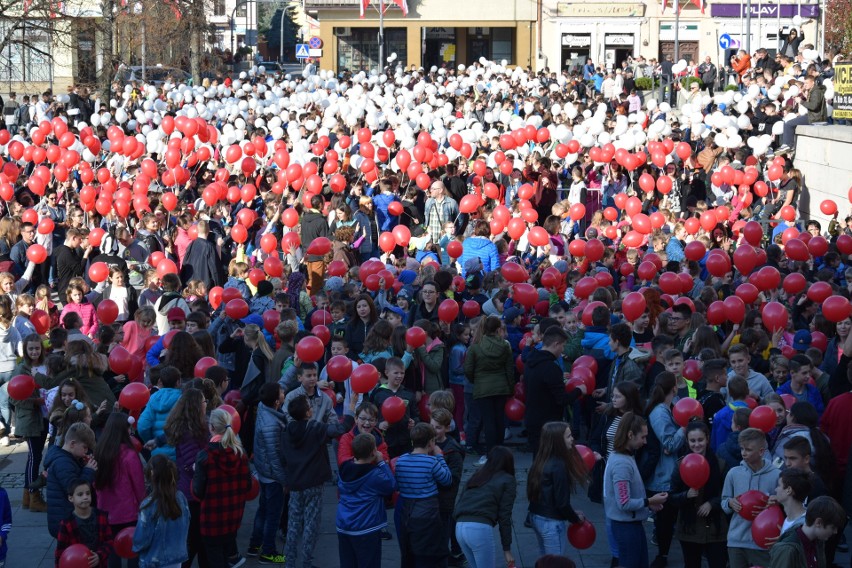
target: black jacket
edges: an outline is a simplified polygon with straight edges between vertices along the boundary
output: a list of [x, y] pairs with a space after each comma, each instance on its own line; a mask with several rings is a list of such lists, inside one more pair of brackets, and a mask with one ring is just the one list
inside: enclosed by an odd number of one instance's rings
[[[301, 217], [301, 239], [302, 245], [306, 250], [312, 241], [320, 237], [329, 237], [330, 233], [326, 217], [315, 210], [309, 210]], [[319, 255], [306, 255], [305, 260], [308, 262], [316, 262], [320, 261], [324, 258]]]
[[453, 512], [454, 518], [458, 521], [482, 522], [493, 526], [499, 524], [502, 546], [504, 551], [510, 550], [512, 541], [512, 509], [516, 495], [516, 481], [514, 477], [503, 471], [499, 471], [484, 485], [474, 488], [467, 488], [463, 489]]
[[[132, 286], [126, 284], [125, 288], [127, 291], [127, 310], [128, 316], [127, 321], [132, 320], [138, 308], [138, 291]], [[111, 298], [112, 289], [112, 285], [107, 285], [101, 294], [93, 304], [97, 307], [102, 300]]]
[[221, 286], [226, 282], [224, 266], [215, 244], [206, 239], [197, 238], [188, 247], [182, 263], [180, 276], [182, 281], [197, 280], [204, 282], [208, 290], [215, 286]]
[[286, 463], [286, 474], [288, 486], [291, 491], [299, 491], [318, 486], [330, 480], [332, 475], [328, 450], [326, 444], [330, 439], [339, 437], [352, 428], [354, 421], [353, 416], [345, 416], [343, 422], [334, 421], [328, 424], [314, 420], [294, 421], [288, 424], [282, 438], [282, 449]]
[[452, 474], [452, 484], [446, 487], [440, 486], [438, 494], [440, 511], [452, 513], [458, 492], [462, 475], [465, 455], [464, 449], [454, 438], [447, 436], [444, 442], [437, 443], [442, 452], [446, 463]]
[[545, 464], [541, 473], [540, 494], [536, 500], [531, 500], [529, 504], [530, 513], [551, 519], [566, 520], [573, 524], [580, 520], [577, 514], [571, 505], [570, 498], [572, 490], [572, 483], [564, 463], [556, 457], [551, 457]]
[[83, 258], [83, 253], [81, 249], [72, 249], [64, 244], [55, 247], [53, 253], [54, 262], [58, 290], [62, 299], [64, 299], [64, 294], [71, 280], [76, 277], [82, 277], [84, 274], [84, 268], [85, 262]]
[[531, 443], [537, 443], [541, 429], [545, 423], [552, 421], [559, 421], [563, 419], [565, 406], [570, 404], [581, 395], [580, 389], [575, 389], [570, 393], [566, 393], [563, 377], [563, 371], [556, 362], [556, 358], [552, 353], [542, 350], [534, 350], [527, 359], [525, 366], [524, 378], [526, 390], [526, 406], [536, 411], [527, 413], [525, 419]]

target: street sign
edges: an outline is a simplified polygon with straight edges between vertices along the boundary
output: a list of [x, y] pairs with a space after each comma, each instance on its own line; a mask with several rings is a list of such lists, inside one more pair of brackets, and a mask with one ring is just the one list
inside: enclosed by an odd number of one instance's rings
[[296, 44], [296, 51], [295, 55], [297, 59], [304, 59], [310, 57], [310, 49], [308, 44]]
[[852, 62], [839, 62], [834, 64], [835, 76], [834, 84], [833, 117], [839, 119], [847, 119], [852, 118]]
[[309, 52], [310, 57], [322, 57], [322, 54], [323, 50], [321, 49], [310, 49]]
[[309, 45], [311, 49], [318, 49], [322, 48], [323, 44], [322, 39], [317, 36], [312, 36], [309, 41]]
[[719, 44], [722, 49], [727, 49], [731, 47], [732, 39], [729, 34], [722, 34], [719, 38]]

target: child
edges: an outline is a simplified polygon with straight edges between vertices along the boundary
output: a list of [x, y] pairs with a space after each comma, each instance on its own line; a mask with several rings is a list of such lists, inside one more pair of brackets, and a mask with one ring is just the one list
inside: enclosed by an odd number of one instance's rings
[[41, 310], [49, 315], [50, 329], [59, 326], [60, 321], [58, 308], [50, 299], [52, 293], [50, 287], [43, 284], [37, 288], [34, 296], [35, 300], [35, 309]]
[[353, 460], [346, 461], [340, 464], [338, 484], [339, 497], [336, 520], [339, 548], [340, 568], [353, 568], [381, 566], [381, 534], [386, 530], [387, 520], [384, 508], [384, 498], [389, 497], [396, 488], [396, 481], [381, 452], [377, 450], [375, 437], [371, 434], [358, 434], [352, 441]]
[[463, 556], [461, 549], [455, 537], [455, 522], [452, 515], [461, 480], [465, 453], [457, 440], [447, 435], [450, 431], [452, 422], [452, 415], [449, 409], [432, 406], [430, 423], [436, 433], [435, 442], [440, 449], [452, 475], [452, 484], [447, 487], [440, 487], [438, 493], [440, 517], [445, 530], [444, 541], [451, 541], [451, 554], [455, 560], [461, 560]]
[[145, 474], [151, 488], [151, 494], [142, 502], [133, 540], [133, 551], [139, 555], [139, 567], [145, 568], [175, 567], [188, 560], [187, 548], [186, 544], [190, 521], [190, 513], [186, 498], [177, 488], [177, 469], [174, 463], [163, 455], [157, 455], [149, 461]]
[[89, 567], [105, 566], [109, 557], [113, 552], [113, 534], [108, 523], [107, 513], [92, 507], [92, 486], [90, 481], [85, 479], [77, 479], [68, 484], [67, 501], [72, 505], [72, 513], [60, 522], [57, 537], [57, 545], [55, 551], [55, 560], [57, 568], [61, 566], [60, 562], [62, 554], [67, 548], [75, 544], [83, 544], [90, 550], [89, 561]]
[[430, 414], [436, 410], [443, 409], [450, 413], [451, 421], [447, 428], [446, 434], [458, 442], [460, 442], [460, 437], [457, 423], [455, 422], [454, 415], [456, 403], [453, 393], [449, 390], [438, 390], [431, 394], [426, 405], [429, 409]]
[[734, 413], [737, 408], [749, 408], [745, 401], [748, 394], [748, 383], [743, 377], [737, 376], [728, 379], [727, 388], [730, 401], [727, 406], [721, 409], [714, 415], [711, 438], [711, 449], [714, 453], [724, 444], [731, 431], [731, 421]]
[[210, 567], [223, 568], [239, 562], [241, 558], [237, 552], [236, 535], [241, 525], [247, 495], [252, 485], [247, 456], [237, 435], [232, 426], [232, 416], [221, 408], [213, 411], [210, 416], [209, 429], [212, 436], [206, 449], [199, 453], [196, 461], [192, 484], [192, 493], [201, 500], [200, 517], [200, 530]]
[[704, 413], [704, 420], [708, 427], [712, 430], [714, 417], [716, 413], [726, 406], [725, 396], [721, 394], [721, 389], [727, 386], [726, 361], [723, 359], [712, 359], [702, 363], [702, 377], [704, 386], [704, 390], [699, 392], [698, 399], [702, 406]]
[[437, 239], [441, 250], [441, 266], [450, 266], [453, 262], [447, 251], [448, 244], [455, 239], [455, 226], [452, 221], [444, 222], [444, 233]]
[[[747, 380], [749, 392], [754, 394], [757, 401], [761, 400], [767, 395], [773, 393], [771, 385], [766, 377], [762, 374], [754, 370], [750, 367], [752, 355], [746, 345], [741, 343], [731, 347], [728, 352], [729, 362], [732, 370], [729, 374], [729, 379], [735, 376], [740, 376]], [[733, 398], [729, 396], [729, 401]]]
[[822, 397], [817, 387], [808, 383], [811, 379], [811, 361], [807, 356], [799, 354], [794, 356], [789, 362], [790, 374], [790, 380], [784, 383], [776, 390], [779, 395], [789, 394], [795, 397], [797, 401], [804, 402], [810, 402], [816, 410], [818, 415], [821, 415], [824, 410], [824, 406]]
[[[10, 399], [15, 409], [16, 424], [15, 429], [17, 435], [25, 438], [28, 446], [28, 454], [25, 472], [25, 484], [22, 507], [33, 512], [44, 512], [48, 509], [39, 491], [30, 486], [37, 480], [47, 433], [47, 426], [44, 414], [44, 390], [36, 388], [30, 397], [22, 400]], [[46, 378], [43, 374], [45, 370], [43, 363], [44, 359], [44, 351], [40, 336], [35, 333], [26, 336], [23, 342], [23, 359], [13, 372], [13, 376], [22, 375], [37, 376], [37, 383]]]
[[839, 503], [830, 497], [824, 496], [816, 499], [809, 503], [803, 525], [783, 533], [777, 542], [772, 546], [768, 555], [770, 568], [794, 568], [807, 567], [826, 568], [827, 564], [825, 556], [824, 543], [842, 529], [846, 521], [846, 513]]
[[[343, 414], [354, 415], [350, 408], [350, 403], [352, 396], [356, 396], [355, 408], [359, 407], [365, 400], [365, 394], [353, 393], [351, 387], [350, 379], [348, 377], [343, 384], [344, 391], [343, 410]], [[333, 336], [331, 340], [330, 351], [331, 358], [340, 355], [346, 356], [348, 352], [348, 343], [344, 336]], [[328, 382], [327, 367], [324, 367], [320, 375], [320, 382]], [[353, 373], [358, 366], [358, 362], [351, 361]]]
[[[158, 390], [150, 398], [138, 421], [137, 430], [139, 436], [144, 443], [155, 439], [162, 435], [164, 426], [170, 412], [181, 395], [180, 384], [180, 373], [177, 368], [170, 366], [164, 366], [160, 371], [159, 379], [157, 383]], [[162, 453], [167, 455], [170, 459], [175, 460], [175, 450], [172, 445], [159, 446], [152, 451], [153, 456]]]
[[[411, 450], [411, 438], [409, 433], [419, 419], [418, 406], [414, 393], [404, 388], [402, 384], [405, 373], [404, 363], [398, 357], [391, 357], [385, 361], [384, 375], [387, 380], [387, 384], [377, 386], [370, 395], [370, 400], [379, 410], [379, 430], [383, 432], [387, 443], [390, 457], [395, 458]], [[382, 403], [393, 396], [401, 397], [406, 404], [406, 413], [398, 423], [390, 424], [386, 421], [381, 413]]]
[[[50, 437], [49, 441], [52, 446], [57, 439], [57, 428], [64, 418], [67, 410], [71, 407], [74, 402], [80, 405], [80, 412], [91, 408], [85, 391], [77, 380], [69, 377], [61, 382], [59, 386], [46, 392], [45, 403], [48, 408], [49, 433]], [[49, 368], [52, 364], [64, 366], [64, 359], [55, 355], [50, 355], [46, 361]], [[58, 445], [62, 445], [60, 440]]]
[[449, 379], [450, 387], [455, 402], [453, 416], [460, 439], [464, 443], [465, 438], [464, 427], [465, 405], [464, 396], [466, 377], [464, 370], [464, 360], [472, 332], [468, 323], [462, 324], [456, 323], [451, 327], [452, 335], [449, 362]]
[[438, 486], [451, 486], [453, 482], [452, 474], [436, 444], [436, 432], [430, 424], [420, 423], [411, 429], [412, 451], [399, 457], [394, 471], [400, 491], [395, 510], [395, 522], [401, 553], [401, 566], [441, 566], [447, 554], [448, 548], [442, 523], [434, 522], [439, 516]]
[[739, 433], [749, 427], [749, 420], [751, 412], [750, 408], [737, 408], [734, 412], [731, 423], [731, 431], [724, 443], [717, 450], [716, 455], [719, 460], [723, 473], [726, 473], [741, 462], [741, 452], [739, 444]]
[[228, 269], [228, 274], [229, 276], [223, 288], [236, 288], [245, 300], [251, 298], [251, 293], [247, 284], [246, 281], [249, 271], [248, 265], [244, 262], [239, 262], [235, 259], [230, 262]]
[[311, 420], [314, 413], [306, 395], [301, 394], [289, 400], [287, 411], [292, 422], [288, 424], [282, 439], [282, 449], [286, 467], [286, 477], [290, 494], [285, 555], [289, 565], [296, 566], [298, 538], [302, 537], [301, 560], [302, 566], [310, 566], [319, 533], [319, 526], [323, 502], [323, 484], [332, 479], [332, 474], [326, 444], [331, 439], [340, 437], [352, 427], [354, 419], [346, 415], [341, 423], [335, 416], [333, 420]]
[[693, 385], [693, 382], [683, 377], [684, 361], [683, 353], [679, 350], [674, 348], [666, 350], [663, 354], [663, 360], [667, 371], [673, 374], [677, 380], [677, 392], [676, 401], [685, 398], [697, 398], [697, 391]]
[[812, 487], [808, 473], [793, 467], [785, 470], [780, 474], [774, 495], [774, 501], [783, 507], [785, 519], [781, 528], [781, 534], [794, 527], [799, 526], [804, 523], [805, 511], [804, 503], [807, 499]]
[[785, 356], [778, 354], [780, 355], [775, 355], [770, 358], [770, 381], [776, 388], [781, 385], [787, 382], [789, 378], [790, 366], [789, 360]]
[[152, 336], [153, 329], [156, 323], [156, 314], [153, 308], [149, 306], [139, 307], [134, 316], [133, 320], [125, 323], [122, 325], [123, 337], [120, 343], [132, 356], [143, 357], [147, 354], [145, 347], [148, 339]]
[[93, 481], [98, 464], [88, 453], [95, 449], [95, 434], [87, 424], [80, 422], [71, 425], [64, 435], [64, 441], [61, 447], [53, 446], [49, 448], [45, 461], [45, 467], [48, 472], [47, 483], [48, 511], [48, 528], [51, 536], [58, 537], [60, 521], [69, 517], [75, 508], [68, 498], [68, 490], [71, 482], [81, 478], [89, 483]]
[[7, 540], [12, 527], [12, 511], [10, 502], [6, 489], [0, 488], [0, 568], [4, 568], [8, 549]]
[[775, 489], [780, 472], [764, 455], [766, 448], [765, 434], [756, 428], [747, 428], [740, 433], [739, 441], [743, 463], [733, 468], [727, 473], [723, 487], [721, 499], [722, 508], [726, 514], [732, 515], [728, 532], [728, 552], [730, 568], [747, 568], [751, 566], [766, 566], [769, 562], [769, 552], [757, 546], [751, 535], [752, 520], [747, 520], [738, 514], [743, 507], [736, 498], [749, 490], [757, 490], [767, 494]]
[[144, 285], [145, 289], [140, 293], [138, 302], [140, 307], [153, 307], [157, 302], [162, 294], [162, 290], [160, 287], [160, 280], [156, 270], [154, 269], [145, 270], [144, 277]]
[[98, 323], [94, 306], [86, 300], [84, 289], [80, 286], [76, 284], [70, 284], [65, 293], [67, 303], [64, 307], [60, 315], [60, 319], [67, 330], [69, 326], [65, 323], [66, 315], [70, 313], [75, 313], [79, 315], [81, 319], [80, 332], [85, 336], [93, 338], [98, 327]]
[[821, 477], [811, 468], [811, 455], [812, 451], [810, 443], [808, 439], [802, 436], [796, 436], [787, 441], [784, 445], [784, 460], [782, 468], [791, 469], [797, 469], [805, 472], [809, 477], [811, 485], [811, 489], [807, 497], [809, 502], [818, 497], [829, 494], [827, 488]]

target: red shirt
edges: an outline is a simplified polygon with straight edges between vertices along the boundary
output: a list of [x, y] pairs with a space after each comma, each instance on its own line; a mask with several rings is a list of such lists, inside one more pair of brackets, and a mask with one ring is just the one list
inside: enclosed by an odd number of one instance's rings
[[852, 445], [852, 392], [847, 392], [830, 400], [821, 420], [821, 427], [824, 433], [829, 437], [831, 446], [836, 458], [837, 469], [836, 474], [838, 478], [843, 479], [848, 464], [849, 450]]

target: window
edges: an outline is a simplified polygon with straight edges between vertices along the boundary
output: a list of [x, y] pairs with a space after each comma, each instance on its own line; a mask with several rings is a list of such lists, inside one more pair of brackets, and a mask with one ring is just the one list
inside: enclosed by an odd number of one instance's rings
[[247, 4], [245, 1], [241, 0], [239, 0], [244, 2], [236, 8], [236, 11], [235, 16], [239, 18], [246, 18], [247, 16]]
[[513, 28], [492, 28], [492, 60], [499, 62], [504, 59], [511, 64], [513, 61]]
[[[337, 67], [338, 71], [346, 70], [355, 71], [377, 67], [379, 62], [378, 28], [335, 28], [338, 44], [338, 50]], [[397, 58], [393, 65], [406, 65], [407, 57], [407, 31], [403, 28], [386, 28], [384, 33], [385, 41], [385, 58], [389, 57], [391, 53], [397, 53]], [[387, 65], [386, 61], [381, 65]]]
[[[21, 30], [16, 30], [11, 41], [0, 55], [0, 82], [7, 81], [30, 81], [49, 82], [51, 78], [51, 63], [50, 58], [51, 46], [47, 31], [43, 29], [36, 29], [24, 26]], [[0, 22], [0, 36], [6, 37], [10, 24], [5, 22]], [[22, 43], [23, 38], [26, 38], [26, 44]]]
[[226, 16], [225, 1], [223, 0], [214, 0], [213, 4], [213, 8], [214, 16]]

